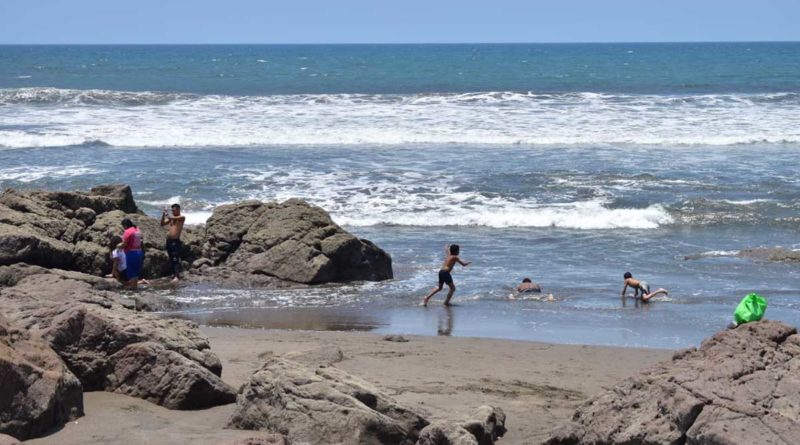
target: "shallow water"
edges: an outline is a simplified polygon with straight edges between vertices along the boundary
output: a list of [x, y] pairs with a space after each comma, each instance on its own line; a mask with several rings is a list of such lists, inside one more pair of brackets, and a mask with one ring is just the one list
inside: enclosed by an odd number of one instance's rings
[[[692, 345], [729, 323], [736, 303], [756, 290], [769, 299], [768, 317], [796, 324], [800, 321], [798, 266], [737, 258], [738, 249], [761, 246], [799, 248], [800, 169], [800, 44], [710, 44], [610, 45], [197, 47], [0, 47], [0, 187], [83, 189], [113, 181], [132, 185], [138, 205], [154, 216], [162, 206], [180, 201], [191, 223], [203, 223], [217, 205], [247, 199], [274, 200], [301, 197], [328, 210], [336, 221], [357, 235], [374, 241], [393, 255], [394, 281], [275, 291], [188, 286], [169, 295], [190, 307], [179, 315], [212, 324], [496, 337], [564, 342], [676, 348]], [[445, 243], [459, 243], [471, 267], [455, 271], [457, 307], [443, 309], [441, 294], [427, 310], [418, 303], [435, 282]], [[671, 292], [647, 305], [619, 298], [624, 271]], [[528, 275], [557, 300], [509, 299], [515, 285]]]

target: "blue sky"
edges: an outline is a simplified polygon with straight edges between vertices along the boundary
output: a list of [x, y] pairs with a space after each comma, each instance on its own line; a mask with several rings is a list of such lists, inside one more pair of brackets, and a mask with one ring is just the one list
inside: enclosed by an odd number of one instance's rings
[[492, 0], [292, 0], [286, 1], [254, 0], [0, 0], [0, 43], [383, 43], [452, 42], [572, 42], [800, 40], [800, 0], [727, 1], [715, 0]]

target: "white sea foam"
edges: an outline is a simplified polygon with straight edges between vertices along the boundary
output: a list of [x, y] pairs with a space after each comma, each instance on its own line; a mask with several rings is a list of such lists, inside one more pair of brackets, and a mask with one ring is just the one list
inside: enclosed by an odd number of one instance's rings
[[605, 200], [599, 199], [575, 202], [555, 203], [541, 203], [533, 199], [519, 199], [476, 191], [464, 191], [447, 176], [433, 173], [428, 177], [412, 172], [395, 173], [383, 172], [381, 179], [348, 171], [326, 173], [301, 169], [268, 172], [248, 171], [233, 173], [247, 179], [249, 186], [261, 186], [261, 191], [249, 194], [249, 198], [281, 201], [294, 197], [304, 198], [328, 210], [337, 223], [350, 226], [396, 225], [407, 226], [480, 226], [497, 228], [514, 227], [554, 227], [591, 230], [600, 229], [653, 229], [673, 222], [673, 217], [660, 205], [652, 205], [645, 208], [610, 208]]
[[66, 178], [100, 174], [104, 172], [101, 170], [79, 165], [68, 165], [64, 166], [30, 166], [18, 167], [0, 168], [0, 181], [16, 181], [25, 183], [29, 183], [47, 178]]
[[795, 123], [800, 95], [795, 93], [780, 94], [669, 96], [645, 95], [616, 95], [589, 93], [542, 94], [509, 92], [393, 95], [369, 94], [335, 94], [268, 96], [202, 96], [170, 93], [66, 90], [51, 88], [0, 89], [0, 132], [0, 146], [13, 148], [76, 145], [92, 141], [128, 147], [359, 144], [529, 144], [533, 145], [572, 144], [713, 145], [800, 142], [800, 127]]

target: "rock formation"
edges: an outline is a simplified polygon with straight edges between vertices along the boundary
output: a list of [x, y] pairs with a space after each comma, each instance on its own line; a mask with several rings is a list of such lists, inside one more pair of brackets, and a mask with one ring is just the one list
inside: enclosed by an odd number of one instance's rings
[[0, 313], [4, 313], [24, 331], [41, 337], [75, 375], [86, 390], [107, 390], [139, 397], [172, 409], [196, 409], [234, 402], [236, 393], [220, 380], [221, 366], [219, 359], [211, 352], [207, 339], [200, 335], [194, 324], [186, 321], [166, 319], [132, 310], [131, 303], [118, 293], [106, 290], [111, 284], [107, 280], [85, 274], [18, 264], [13, 266], [0, 266]]
[[[185, 228], [182, 237], [184, 244], [181, 256], [190, 272], [199, 280], [279, 287], [288, 285], [367, 280], [374, 281], [392, 278], [391, 256], [369, 241], [356, 238], [334, 223], [325, 211], [300, 200], [293, 199], [282, 203], [265, 203], [250, 201], [217, 207], [204, 228]], [[123, 218], [130, 218], [142, 231], [146, 256], [142, 275], [148, 279], [171, 275], [171, 271], [164, 245], [165, 231], [156, 219], [143, 214], [136, 206], [130, 187], [122, 185], [108, 185], [94, 188], [87, 192], [62, 192], [6, 190], [0, 195], [0, 266], [22, 263], [99, 275], [110, 272], [108, 245], [109, 238], [122, 232], [120, 224]]]
[[392, 278], [391, 256], [370, 242], [354, 237], [335, 224], [324, 210], [296, 199], [292, 199], [279, 204], [250, 201], [218, 207], [206, 224], [203, 255], [210, 260], [213, 266], [222, 266], [252, 275], [261, 275], [298, 283], [311, 284], [360, 280], [378, 281]]
[[25, 330], [15, 326], [7, 319], [0, 314], [0, 433], [8, 434], [19, 440], [26, 440], [43, 434], [59, 426], [72, 419], [83, 415], [83, 398], [81, 384], [44, 341]]
[[273, 358], [265, 363], [240, 390], [236, 409], [228, 426], [235, 428], [271, 431], [286, 435], [292, 443], [303, 442], [314, 444], [364, 444], [411, 445], [415, 443], [420, 431], [427, 423], [422, 417], [401, 406], [368, 383], [334, 367], [309, 368], [293, 361], [282, 358]]
[[742, 325], [732, 330], [723, 331], [704, 341], [698, 349], [693, 348], [676, 353], [670, 362], [661, 363], [594, 397], [576, 411], [571, 421], [555, 431], [547, 443], [551, 445], [570, 444], [692, 444], [800, 444], [800, 337], [795, 328], [774, 321], [762, 321]]

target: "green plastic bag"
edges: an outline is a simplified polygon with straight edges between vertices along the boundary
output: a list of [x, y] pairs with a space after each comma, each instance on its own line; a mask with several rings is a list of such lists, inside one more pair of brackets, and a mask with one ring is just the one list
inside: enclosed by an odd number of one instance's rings
[[735, 310], [734, 317], [737, 324], [741, 324], [761, 320], [767, 308], [767, 302], [765, 298], [756, 293], [752, 293], [743, 298]]

